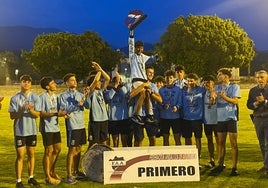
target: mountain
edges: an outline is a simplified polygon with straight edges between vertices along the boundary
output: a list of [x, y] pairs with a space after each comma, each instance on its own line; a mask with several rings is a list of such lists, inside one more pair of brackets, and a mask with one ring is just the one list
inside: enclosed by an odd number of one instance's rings
[[61, 30], [54, 28], [36, 28], [25, 26], [14, 26], [6, 27], [0, 26], [0, 51], [21, 51], [22, 49], [26, 50], [30, 50], [32, 48], [34, 40], [39, 34], [44, 34], [62, 32]]

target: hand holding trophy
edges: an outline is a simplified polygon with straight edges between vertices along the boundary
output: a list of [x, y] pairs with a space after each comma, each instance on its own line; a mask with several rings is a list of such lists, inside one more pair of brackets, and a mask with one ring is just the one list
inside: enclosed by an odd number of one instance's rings
[[132, 31], [148, 16], [141, 11], [139, 10], [131, 10], [128, 15], [126, 19], [125, 18], [125, 23], [129, 29], [131, 31]]

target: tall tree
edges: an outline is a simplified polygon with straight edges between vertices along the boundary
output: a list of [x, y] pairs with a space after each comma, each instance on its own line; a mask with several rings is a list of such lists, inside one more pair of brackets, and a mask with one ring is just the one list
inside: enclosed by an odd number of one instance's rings
[[44, 75], [50, 74], [56, 78], [60, 78], [69, 72], [76, 73], [78, 80], [85, 78], [88, 74], [88, 73], [92, 68], [90, 63], [94, 60], [101, 64], [105, 68], [112, 67], [119, 62], [120, 57], [118, 53], [115, 51], [94, 32], [86, 31], [85, 33], [80, 35], [76, 35], [71, 33], [57, 33], [40, 35], [36, 38], [34, 42], [33, 47], [29, 52], [23, 51], [22, 54], [27, 63], [33, 65], [35, 69], [39, 74]]
[[155, 46], [164, 59], [163, 60], [171, 64], [181, 64], [185, 66], [188, 72], [195, 72], [201, 76], [205, 74], [214, 74], [219, 67], [248, 67], [255, 55], [254, 44], [245, 31], [236, 23], [228, 19], [222, 19], [217, 16], [198, 16], [190, 15], [187, 17], [180, 16], [169, 25], [166, 32], [161, 37], [160, 43]]

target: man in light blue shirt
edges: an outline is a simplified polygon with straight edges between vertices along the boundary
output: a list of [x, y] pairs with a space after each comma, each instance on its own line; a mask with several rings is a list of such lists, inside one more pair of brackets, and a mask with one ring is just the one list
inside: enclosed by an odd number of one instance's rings
[[42, 135], [44, 148], [43, 167], [46, 177], [45, 181], [47, 185], [56, 185], [61, 182], [60, 178], [55, 172], [55, 167], [59, 154], [61, 150], [61, 137], [59, 124], [58, 119], [58, 111], [59, 107], [58, 102], [58, 97], [55, 93], [56, 89], [57, 89], [57, 85], [52, 77], [46, 76], [40, 80], [40, 85], [45, 91], [39, 95], [41, 102], [40, 124], [39, 129]]
[[[65, 117], [67, 137], [68, 154], [67, 155], [67, 175], [66, 182], [70, 184], [74, 184], [77, 182], [75, 178], [79, 178], [84, 176], [83, 173], [79, 172], [79, 164], [81, 156], [81, 151], [82, 145], [86, 144], [86, 134], [84, 120], [84, 96], [82, 92], [77, 91], [77, 83], [76, 79], [75, 74], [71, 73], [67, 73], [63, 78], [66, 85], [68, 89], [60, 95], [60, 104], [59, 115]], [[73, 167], [73, 172], [72, 170]]]
[[[90, 110], [90, 114], [89, 120], [90, 118], [89, 126], [88, 131], [89, 129], [89, 139], [90, 145], [97, 143], [98, 144], [107, 144], [108, 134], [108, 114], [104, 97], [103, 93], [109, 83], [110, 79], [110, 77], [101, 67], [98, 63], [94, 62], [92, 62], [92, 66], [93, 66], [96, 72], [96, 74], [91, 76], [87, 81], [87, 84], [89, 92], [87, 96], [86, 97], [85, 103], [85, 107]], [[101, 77], [105, 78], [104, 79], [104, 83], [101, 82]]]
[[[158, 59], [158, 55], [148, 56], [144, 54], [143, 53], [144, 47], [144, 43], [141, 41], [134, 42], [134, 31], [130, 29], [129, 46], [129, 57], [131, 73], [130, 77], [131, 77], [134, 89], [138, 87], [144, 83], [148, 82], [148, 80], [146, 74], [146, 68], [145, 66], [154, 62]], [[137, 102], [135, 106], [135, 113], [132, 118], [133, 121], [141, 125], [144, 125], [144, 122], [141, 117], [141, 113], [142, 105], [145, 101], [146, 106], [146, 110], [147, 116], [146, 121], [150, 123], [154, 122], [153, 112], [152, 109], [152, 105], [150, 101], [150, 97], [143, 91], [140, 92], [142, 93], [139, 93]]]
[[34, 167], [35, 159], [34, 157], [37, 140], [37, 129], [36, 118], [38, 118], [41, 110], [40, 101], [39, 96], [31, 92], [31, 88], [32, 78], [28, 75], [22, 75], [20, 78], [21, 91], [15, 95], [11, 98], [8, 111], [9, 111], [11, 120], [14, 120], [14, 134], [15, 138], [14, 138], [17, 157], [16, 156], [15, 166], [16, 176], [17, 180], [16, 187], [24, 187], [21, 180], [22, 177], [23, 163], [25, 152], [27, 153], [28, 157], [27, 162], [28, 160], [28, 184], [35, 186], [41, 186], [34, 178]]
[[231, 71], [227, 68], [223, 68], [218, 71], [217, 77], [219, 84], [215, 86], [215, 90], [217, 94], [217, 122], [218, 120], [217, 129], [217, 133], [219, 141], [219, 165], [212, 170], [210, 175], [217, 175], [223, 171], [225, 167], [224, 165], [225, 151], [226, 142], [227, 134], [229, 135], [232, 149], [232, 168], [230, 176], [238, 176], [237, 167], [238, 156], [237, 135], [237, 124], [238, 116], [237, 118], [238, 111], [237, 107], [238, 103], [238, 99], [241, 98], [240, 89], [239, 85], [231, 83], [230, 79], [232, 75]]

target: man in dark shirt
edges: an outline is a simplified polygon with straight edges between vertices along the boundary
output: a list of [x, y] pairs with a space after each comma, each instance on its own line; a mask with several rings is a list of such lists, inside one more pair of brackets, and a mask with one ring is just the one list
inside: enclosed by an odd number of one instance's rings
[[264, 172], [267, 177], [268, 175], [268, 86], [267, 84], [268, 74], [265, 70], [261, 70], [256, 73], [256, 76], [257, 86], [254, 87], [250, 89], [248, 97], [247, 104], [248, 109], [249, 109], [253, 110], [252, 118], [255, 128], [260, 147], [263, 159], [264, 166], [257, 171]]

